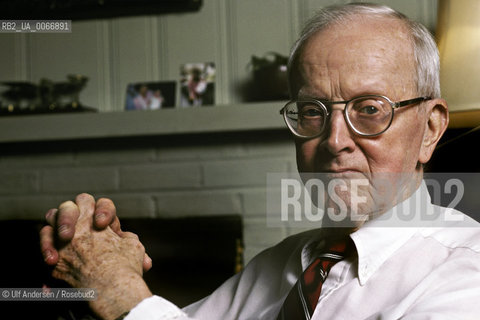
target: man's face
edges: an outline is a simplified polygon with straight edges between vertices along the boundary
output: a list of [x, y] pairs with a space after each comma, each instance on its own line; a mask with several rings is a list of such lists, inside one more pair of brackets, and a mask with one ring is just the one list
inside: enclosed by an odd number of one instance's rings
[[[348, 100], [358, 96], [372, 94], [385, 96], [394, 101], [416, 98], [415, 69], [412, 47], [404, 26], [396, 21], [384, 18], [378, 19], [356, 17], [344, 25], [334, 25], [316, 34], [306, 43], [299, 58], [299, 85], [298, 98], [312, 98], [333, 101]], [[369, 180], [386, 173], [412, 174], [415, 181], [419, 181], [422, 175], [420, 152], [426, 124], [426, 118], [419, 105], [408, 106], [396, 110], [392, 124], [387, 131], [377, 137], [363, 137], [356, 134], [348, 127], [343, 114], [344, 105], [331, 105], [330, 116], [325, 132], [322, 136], [310, 140], [296, 139], [298, 172], [309, 172], [328, 173], [332, 177], [366, 176]], [[412, 191], [403, 190], [407, 195]]]

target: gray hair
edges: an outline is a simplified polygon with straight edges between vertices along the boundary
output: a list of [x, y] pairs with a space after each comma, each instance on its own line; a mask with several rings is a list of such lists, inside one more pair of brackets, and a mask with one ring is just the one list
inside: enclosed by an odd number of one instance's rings
[[378, 16], [396, 19], [404, 23], [410, 33], [417, 73], [413, 76], [417, 86], [417, 93], [422, 96], [437, 98], [441, 96], [439, 74], [440, 70], [439, 55], [435, 41], [426, 27], [419, 23], [411, 20], [403, 14], [383, 5], [363, 3], [350, 3], [350, 4], [326, 7], [320, 11], [312, 18], [307, 22], [299, 38], [294, 44], [291, 51], [288, 64], [288, 68], [289, 90], [292, 97], [296, 96], [298, 88], [296, 88], [297, 72], [297, 63], [303, 47], [311, 36], [333, 24], [345, 21], [356, 15]]

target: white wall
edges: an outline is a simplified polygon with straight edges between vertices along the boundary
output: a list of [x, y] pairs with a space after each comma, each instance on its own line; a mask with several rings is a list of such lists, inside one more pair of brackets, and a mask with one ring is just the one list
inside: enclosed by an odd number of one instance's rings
[[[69, 34], [0, 34], [0, 80], [27, 80], [37, 82], [43, 77], [58, 81], [65, 79], [66, 74], [79, 73], [89, 77], [88, 87], [82, 92], [81, 101], [102, 111], [120, 111], [124, 108], [125, 90], [128, 82], [147, 81], [178, 80], [180, 65], [185, 63], [214, 61], [217, 67], [216, 101], [220, 104], [243, 102], [238, 89], [249, 76], [247, 68], [251, 55], [262, 55], [270, 51], [287, 54], [303, 23], [315, 11], [324, 5], [349, 2], [345, 0], [205, 0], [200, 12], [181, 14], [175, 14], [73, 22], [73, 32]], [[376, 2], [387, 4], [422, 22], [433, 31], [436, 21], [437, 0], [385, 0]]]
[[46, 211], [82, 192], [87, 192], [97, 197], [108, 197], [114, 201], [121, 219], [129, 217], [144, 218], [175, 218], [199, 216], [240, 215], [242, 219], [245, 248], [244, 258], [247, 262], [258, 252], [277, 243], [288, 235], [302, 230], [289, 230], [287, 225], [279, 227], [268, 227], [266, 221], [267, 184], [267, 173], [292, 172], [296, 170], [294, 146], [289, 132], [276, 130], [248, 133], [176, 136], [103, 141], [96, 140], [59, 142], [48, 144], [11, 145], [3, 148], [0, 157], [0, 220], [23, 219], [43, 220]]

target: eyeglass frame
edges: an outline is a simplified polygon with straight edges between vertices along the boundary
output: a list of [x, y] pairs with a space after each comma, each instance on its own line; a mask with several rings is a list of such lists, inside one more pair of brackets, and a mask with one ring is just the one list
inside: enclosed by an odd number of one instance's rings
[[[427, 101], [433, 99], [430, 97], [419, 97], [396, 102], [392, 102], [388, 97], [381, 95], [363, 95], [344, 101], [323, 101], [315, 99], [289, 100], [279, 112], [283, 117], [286, 124], [290, 131], [297, 137], [307, 139], [312, 139], [322, 135], [326, 127], [326, 122], [331, 113], [328, 109], [326, 105], [341, 104], [346, 104], [343, 109], [344, 117], [349, 128], [353, 130], [358, 135], [366, 137], [374, 137], [383, 134], [392, 124], [394, 116], [394, 110], [406, 106], [421, 102]], [[346, 107], [351, 101], [363, 98], [381, 98], [386, 100], [390, 105], [392, 109], [392, 114], [389, 122], [385, 129], [378, 133], [372, 134], [365, 134], [356, 129], [352, 124], [346, 110], [348, 109]], [[296, 102], [313, 102], [317, 105], [322, 108], [325, 113], [325, 119], [323, 124], [323, 128], [319, 133], [312, 136], [305, 136], [298, 133], [292, 127], [287, 120], [286, 107], [290, 104]]]

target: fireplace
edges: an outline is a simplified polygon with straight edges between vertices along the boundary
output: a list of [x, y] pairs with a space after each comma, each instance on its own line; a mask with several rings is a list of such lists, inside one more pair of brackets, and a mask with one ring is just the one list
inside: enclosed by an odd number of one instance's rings
[[[208, 295], [222, 283], [242, 268], [242, 222], [240, 216], [225, 216], [221, 217], [203, 217], [172, 219], [122, 219], [122, 228], [137, 233], [153, 261], [153, 268], [143, 276], [152, 292], [165, 298], [182, 307], [198, 300]], [[43, 262], [38, 245], [38, 231], [44, 223], [40, 221], [22, 220], [0, 221], [1, 227], [0, 240], [4, 245], [5, 258], [1, 266], [0, 288], [41, 288], [43, 284], [61, 288], [69, 287], [66, 283], [51, 278], [49, 269]], [[2, 303], [2, 307], [7, 307], [11, 313], [19, 319], [36, 319], [40, 314], [42, 319], [72, 319], [71, 314], [77, 319], [95, 319], [84, 302], [43, 301], [39, 302], [28, 302], [12, 301]]]

